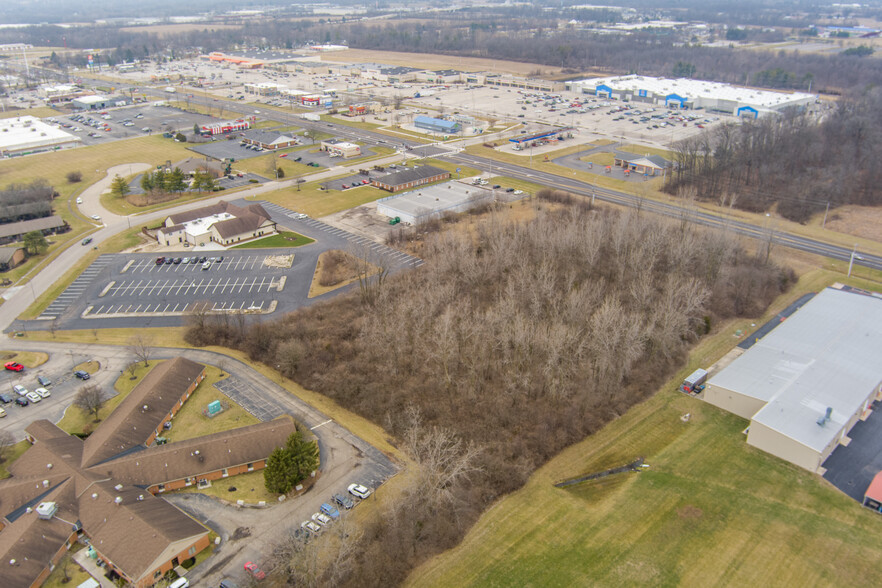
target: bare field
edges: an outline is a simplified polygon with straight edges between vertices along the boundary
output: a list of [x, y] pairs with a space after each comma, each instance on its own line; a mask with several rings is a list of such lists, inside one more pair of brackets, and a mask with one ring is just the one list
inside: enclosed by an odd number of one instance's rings
[[238, 25], [207, 23], [184, 23], [180, 24], [168, 24], [127, 27], [119, 29], [121, 32], [136, 33], [144, 33], [155, 34], [161, 37], [194, 31], [238, 29], [242, 27]]
[[372, 50], [349, 49], [344, 51], [335, 52], [322, 55], [323, 61], [354, 63], [367, 62], [372, 62], [406, 66], [423, 67], [430, 69], [447, 69], [451, 68], [467, 71], [491, 71], [525, 76], [540, 70], [542, 76], [556, 75], [561, 72], [560, 68], [531, 63], [524, 63], [482, 58], [451, 56], [444, 55]]
[[[882, 233], [880, 229], [882, 225], [882, 208], [848, 205], [830, 211], [826, 225], [826, 229], [867, 239], [882, 242]], [[823, 215], [822, 213], [817, 220], [817, 224], [822, 223]]]

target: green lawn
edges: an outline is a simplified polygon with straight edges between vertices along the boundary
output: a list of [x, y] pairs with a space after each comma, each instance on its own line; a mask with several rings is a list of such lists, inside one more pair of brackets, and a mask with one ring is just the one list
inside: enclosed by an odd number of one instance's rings
[[[879, 516], [839, 492], [818, 476], [747, 446], [742, 432], [748, 422], [674, 390], [679, 381], [696, 367], [707, 366], [735, 343], [731, 335], [738, 320], [695, 349], [689, 363], [652, 398], [635, 407], [596, 434], [566, 450], [534, 474], [524, 488], [496, 503], [473, 527], [462, 544], [419, 567], [409, 579], [408, 585], [433, 586], [493, 585], [498, 586], [716, 586], [877, 585], [882, 583], [882, 569], [878, 565], [882, 532]], [[553, 488], [555, 481], [628, 463], [642, 455], [650, 467], [639, 473], [622, 474], [565, 489]], [[808, 276], [813, 285], [820, 275], [827, 284], [833, 277], [825, 272]], [[797, 295], [796, 291], [775, 305], [778, 310]], [[680, 418], [689, 413], [688, 423]]]
[[261, 194], [258, 199], [270, 201], [295, 211], [304, 213], [314, 218], [318, 218], [367, 203], [389, 195], [387, 192], [368, 185], [343, 191], [329, 190], [319, 190], [323, 182], [309, 182], [301, 185], [300, 191], [293, 187], [278, 190]]
[[246, 249], [269, 248], [297, 247], [314, 242], [314, 239], [289, 231], [280, 231], [278, 234], [251, 241], [232, 247], [232, 249]]
[[[207, 366], [205, 378], [175, 416], [172, 429], [166, 432], [164, 436], [168, 438], [170, 442], [190, 439], [258, 423], [258, 419], [253, 416], [218, 390], [214, 385], [218, 381], [228, 378], [230, 374], [221, 371], [218, 367]], [[203, 411], [213, 400], [219, 400], [229, 407], [211, 419], [204, 415]]]

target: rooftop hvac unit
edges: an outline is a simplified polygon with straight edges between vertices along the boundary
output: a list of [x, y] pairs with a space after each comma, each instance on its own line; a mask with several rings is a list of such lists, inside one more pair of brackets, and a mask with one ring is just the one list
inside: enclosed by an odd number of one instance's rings
[[824, 415], [817, 420], [817, 424], [820, 426], [825, 426], [826, 422], [830, 420], [832, 415], [832, 411], [833, 411], [832, 407], [827, 407]]
[[36, 509], [39, 518], [45, 520], [50, 520], [54, 516], [58, 509], [56, 502], [43, 502], [38, 505]]

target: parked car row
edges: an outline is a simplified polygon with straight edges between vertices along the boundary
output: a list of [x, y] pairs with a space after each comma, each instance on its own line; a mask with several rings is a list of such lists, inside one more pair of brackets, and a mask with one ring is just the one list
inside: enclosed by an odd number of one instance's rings
[[211, 265], [211, 263], [219, 263], [225, 260], [223, 256], [212, 257], [200, 256], [202, 257], [196, 256], [192, 257], [157, 257], [154, 264], [158, 266], [163, 265], [195, 264], [202, 263], [202, 269], [208, 269]]
[[[356, 504], [350, 496], [343, 494], [335, 494], [330, 502], [322, 503], [318, 512], [313, 514], [310, 519], [301, 523], [301, 530], [307, 533], [316, 535], [321, 533], [322, 529], [342, 517], [339, 508], [347, 510], [353, 508]], [[355, 483], [348, 486], [348, 493], [361, 500], [365, 499], [371, 495], [372, 491], [368, 488], [360, 484]]]

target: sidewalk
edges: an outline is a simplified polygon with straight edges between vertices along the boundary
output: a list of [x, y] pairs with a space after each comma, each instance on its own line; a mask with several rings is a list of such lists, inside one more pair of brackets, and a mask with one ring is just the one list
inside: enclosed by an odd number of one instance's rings
[[96, 561], [88, 557], [89, 548], [80, 549], [73, 556], [74, 561], [79, 565], [95, 579], [100, 584], [101, 588], [117, 588], [115, 584], [109, 580], [104, 575], [104, 569], [97, 566]]

